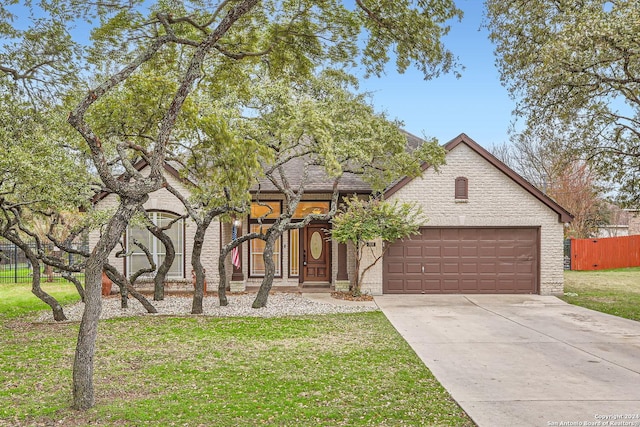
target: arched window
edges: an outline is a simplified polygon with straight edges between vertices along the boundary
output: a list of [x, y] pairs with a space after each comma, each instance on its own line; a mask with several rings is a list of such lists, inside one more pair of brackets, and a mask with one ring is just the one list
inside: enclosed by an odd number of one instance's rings
[[[142, 268], [148, 268], [150, 265], [145, 253], [138, 246], [134, 244], [134, 239], [137, 240], [147, 247], [152, 256], [157, 269], [164, 260], [166, 253], [165, 246], [145, 228], [140, 226], [129, 226], [127, 233], [127, 247], [130, 254], [127, 260], [127, 275], [129, 276]], [[167, 276], [174, 278], [184, 278], [184, 221], [181, 219], [172, 224], [171, 228], [164, 231], [172, 240], [175, 251], [175, 258]], [[178, 217], [177, 215], [165, 212], [149, 212], [149, 216], [155, 225], [164, 227], [168, 225]], [[152, 277], [154, 274], [146, 274], [142, 277]]]
[[455, 199], [468, 199], [468, 182], [467, 178], [463, 177], [457, 177], [455, 181]]

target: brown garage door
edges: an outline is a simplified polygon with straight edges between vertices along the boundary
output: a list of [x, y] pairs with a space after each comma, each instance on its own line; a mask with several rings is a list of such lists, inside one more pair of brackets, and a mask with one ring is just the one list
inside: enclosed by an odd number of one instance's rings
[[383, 293], [390, 293], [538, 293], [538, 228], [423, 228], [420, 235], [392, 244], [384, 256], [383, 279]]

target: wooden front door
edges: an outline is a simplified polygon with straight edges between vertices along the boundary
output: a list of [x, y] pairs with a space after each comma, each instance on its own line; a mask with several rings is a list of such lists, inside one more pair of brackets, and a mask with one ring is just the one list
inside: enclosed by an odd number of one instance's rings
[[304, 228], [305, 234], [303, 249], [303, 282], [330, 282], [330, 247], [328, 237], [325, 231], [328, 227], [328, 224], [311, 224]]

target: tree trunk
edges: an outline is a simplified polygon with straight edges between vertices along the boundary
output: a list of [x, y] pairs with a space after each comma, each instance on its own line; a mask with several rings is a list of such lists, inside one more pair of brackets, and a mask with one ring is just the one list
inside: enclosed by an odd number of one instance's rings
[[266, 307], [269, 293], [272, 287], [275, 274], [275, 264], [273, 260], [273, 252], [275, 243], [280, 234], [280, 233], [275, 232], [275, 228], [272, 233], [270, 228], [267, 233], [267, 238], [265, 242], [265, 246], [263, 256], [265, 267], [265, 275], [262, 281], [260, 288], [252, 305], [252, 308], [261, 308]]
[[147, 227], [152, 234], [161, 241], [165, 248], [165, 257], [161, 265], [160, 265], [154, 278], [154, 295], [153, 299], [156, 301], [160, 301], [164, 300], [164, 284], [168, 273], [175, 259], [175, 248], [171, 239], [163, 230], [158, 227]]
[[362, 255], [362, 245], [358, 242], [355, 249], [355, 266], [354, 283], [351, 291], [353, 296], [357, 297], [361, 295], [361, 284], [360, 267]]
[[85, 308], [80, 325], [73, 367], [73, 408], [80, 410], [87, 410], [95, 404], [93, 377], [95, 346], [100, 315], [102, 306], [101, 293], [101, 285], [102, 271], [109, 254], [118, 242], [131, 218], [148, 197], [144, 196], [141, 200], [133, 200], [122, 197], [116, 212], [109, 222], [104, 233], [100, 238], [96, 246], [87, 261], [85, 272]]
[[31, 264], [33, 273], [32, 282], [32, 293], [52, 309], [53, 315], [55, 321], [63, 321], [67, 320], [62, 307], [59, 302], [55, 298], [44, 291], [40, 285], [41, 279], [40, 262], [29, 246], [20, 239], [17, 234], [15, 235], [7, 233], [5, 237], [21, 249]]
[[194, 244], [192, 252], [192, 258], [191, 262], [196, 278], [191, 314], [203, 314], [204, 280], [204, 270], [201, 261], [201, 254], [204, 243], [204, 239], [208, 223], [198, 224], [194, 238]]
[[[113, 266], [111, 264], [105, 263], [104, 268], [107, 274], [112, 281], [122, 288], [123, 288], [141, 303], [148, 313], [157, 313], [157, 309], [140, 293], [139, 293], [127, 278], [123, 275]], [[128, 308], [128, 304], [127, 303], [125, 307], [121, 305], [122, 308]]]
[[128, 309], [128, 288], [126, 283], [126, 279], [122, 278], [117, 270], [115, 271], [119, 274], [116, 274], [112, 271], [109, 272], [114, 276], [110, 278], [113, 283], [117, 285], [119, 289], [121, 304], [122, 309]]
[[73, 283], [81, 298], [81, 301], [84, 302], [85, 300], [85, 296], [84, 289], [82, 285], [78, 279], [74, 277], [72, 273], [68, 272], [62, 272], [62, 277], [69, 281]]
[[21, 249], [26, 249], [25, 254], [32, 264], [33, 268], [32, 287], [32, 293], [48, 305], [52, 309], [53, 315], [55, 321], [63, 321], [67, 320], [62, 307], [58, 301], [54, 297], [43, 291], [40, 285], [41, 278], [40, 269], [40, 263], [30, 249], [25, 244], [25, 247]]
[[219, 257], [218, 263], [219, 277], [218, 293], [219, 301], [219, 306], [228, 306], [228, 300], [226, 294], [226, 270], [225, 261], [227, 256], [229, 252], [223, 249]]

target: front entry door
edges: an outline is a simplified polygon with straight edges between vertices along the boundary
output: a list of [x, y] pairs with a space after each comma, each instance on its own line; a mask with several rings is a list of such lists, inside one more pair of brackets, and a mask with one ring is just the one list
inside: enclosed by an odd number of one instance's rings
[[328, 237], [324, 230], [328, 228], [328, 224], [312, 224], [305, 227], [305, 235], [303, 251], [303, 278], [304, 282], [329, 282], [330, 278], [330, 247]]

